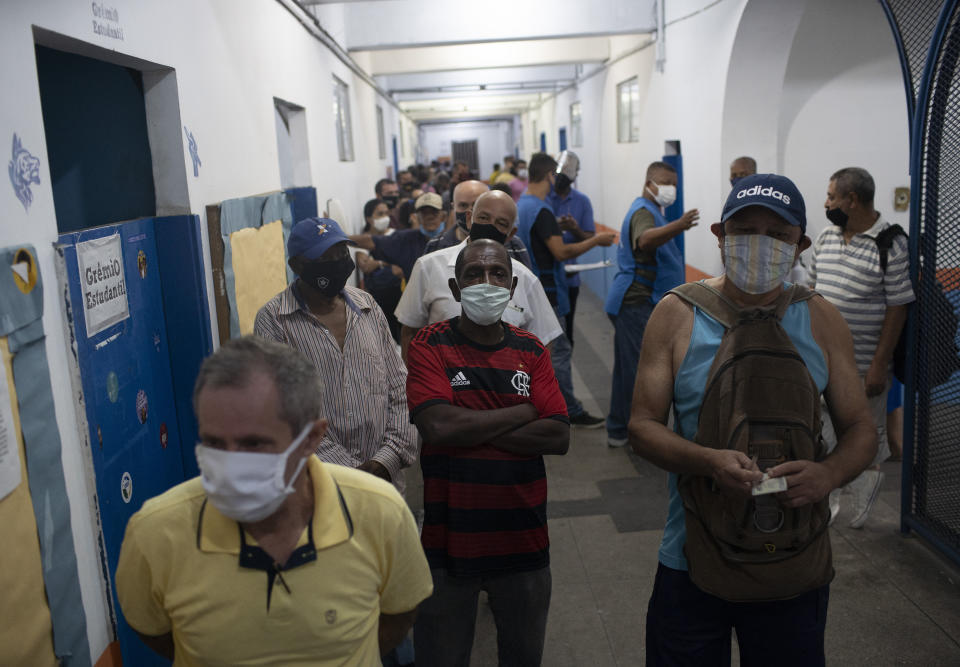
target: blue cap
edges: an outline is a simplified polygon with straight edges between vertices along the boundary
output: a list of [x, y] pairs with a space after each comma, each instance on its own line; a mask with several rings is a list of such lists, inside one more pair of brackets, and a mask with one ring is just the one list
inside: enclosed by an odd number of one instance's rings
[[295, 224], [290, 233], [288, 240], [288, 254], [289, 258], [298, 257], [303, 257], [309, 260], [316, 260], [335, 244], [342, 242], [347, 242], [355, 245], [342, 230], [337, 222], [328, 218], [307, 218]]
[[746, 177], [737, 182], [727, 199], [723, 209], [721, 222], [725, 222], [738, 211], [749, 206], [759, 205], [769, 209], [789, 223], [800, 227], [805, 234], [806, 226], [805, 205], [802, 195], [789, 178], [774, 174], [755, 174]]

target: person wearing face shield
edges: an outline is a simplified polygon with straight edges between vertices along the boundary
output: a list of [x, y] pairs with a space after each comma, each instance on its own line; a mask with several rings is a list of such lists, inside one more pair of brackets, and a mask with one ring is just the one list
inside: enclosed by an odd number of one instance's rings
[[405, 485], [403, 470], [417, 458], [417, 437], [406, 416], [405, 369], [400, 359], [385, 316], [370, 294], [345, 284], [355, 267], [347, 248], [349, 240], [334, 220], [312, 217], [295, 224], [288, 239], [288, 263], [298, 278], [259, 310], [253, 329], [257, 335], [289, 345], [308, 357], [319, 371], [325, 385], [339, 390], [325, 392], [319, 397], [330, 425], [316, 450], [322, 460], [365, 471], [392, 482], [402, 494]]
[[[547, 199], [553, 210], [563, 234], [564, 244], [576, 243], [591, 238], [596, 233], [592, 205], [589, 197], [573, 187], [579, 172], [579, 159], [574, 152], [565, 150], [558, 157], [554, 184]], [[566, 317], [566, 335], [572, 347], [573, 339], [574, 318], [580, 286], [580, 274], [575, 272], [567, 275], [570, 309]], [[564, 265], [576, 264], [579, 260], [575, 257], [565, 261]]]
[[194, 404], [201, 441], [195, 449], [201, 475], [146, 501], [127, 524], [116, 573], [116, 591], [125, 619], [151, 649], [178, 664], [274, 665], [279, 664], [376, 665], [409, 631], [419, 604], [432, 593], [431, 576], [413, 516], [400, 495], [388, 483], [362, 472], [321, 462], [313, 452], [319, 447], [329, 426], [319, 396], [340, 391], [338, 385], [326, 385], [308, 359], [289, 347], [254, 335], [228, 341], [201, 365], [194, 388]]
[[[647, 613], [647, 664], [729, 664], [731, 629], [735, 629], [743, 664], [824, 665], [824, 636], [831, 571], [829, 541], [822, 553], [828, 583], [810, 582], [806, 570], [790, 559], [760, 566], [778, 568], [778, 582], [804, 582], [799, 593], [785, 598], [760, 593], [764, 603], [735, 601], [706, 592], [691, 580], [689, 528], [698, 518], [686, 509], [677, 480], [698, 477], [713, 490], [715, 501], [753, 497], [752, 486], [763, 478], [756, 461], [740, 451], [698, 444], [699, 418], [711, 373], [727, 329], [724, 324], [673, 292], [661, 298], [646, 325], [629, 425], [630, 444], [639, 455], [670, 473], [668, 517], [659, 552], [659, 564]], [[810, 245], [802, 196], [790, 179], [772, 174], [759, 174], [742, 180], [727, 198], [720, 221], [710, 227], [717, 238], [725, 274], [702, 281], [719, 301], [742, 313], [761, 308], [782, 313], [775, 326], [787, 336], [794, 349], [793, 363], [803, 362], [807, 383], [824, 397], [840, 438], [836, 448], [824, 458], [791, 460], [768, 467], [767, 476], [786, 480], [786, 490], [772, 495], [774, 506], [828, 513], [823, 501], [829, 493], [860, 474], [876, 453], [876, 437], [855, 363], [851, 334], [838, 309], [818, 294], [798, 294], [783, 282], [799, 253]], [[761, 458], [780, 450], [774, 436], [763, 433], [763, 422], [748, 422], [746, 436]], [[710, 572], [715, 579], [743, 581], [739, 576], [746, 559], [715, 557]], [[752, 387], [747, 370], [735, 380], [741, 387]], [[787, 392], [779, 399], [788, 407], [793, 397]], [[675, 427], [666, 426], [672, 411]], [[749, 404], [742, 407], [749, 420]]]
[[[531, 157], [529, 186], [518, 202], [518, 235], [527, 247], [531, 260], [532, 270], [539, 278], [562, 326], [569, 311], [569, 291], [563, 262], [580, 255], [597, 246], [611, 246], [615, 239], [615, 232], [602, 232], [577, 243], [565, 244], [555, 215], [547, 199], [555, 178], [556, 161], [546, 153], [536, 153]], [[584, 428], [602, 428], [604, 419], [588, 413], [574, 393], [571, 366], [571, 346], [565, 335], [555, 340], [551, 348], [551, 356], [559, 384], [567, 404], [567, 409], [572, 425]]]
[[[895, 236], [887, 254], [886, 266], [882, 267], [877, 237], [891, 225], [874, 208], [875, 184], [869, 173], [861, 168], [852, 167], [839, 170], [831, 176], [824, 205], [830, 224], [821, 233], [814, 244], [809, 272], [811, 284], [829, 301], [836, 306], [847, 321], [852, 332], [858, 372], [861, 376], [875, 424], [878, 450], [873, 465], [847, 486], [853, 496], [853, 516], [849, 523], [851, 528], [862, 528], [878, 495], [883, 479], [879, 466], [890, 455], [886, 427], [887, 395], [890, 385], [893, 352], [905, 322], [909, 305], [915, 299], [909, 274], [909, 256], [906, 235]], [[837, 441], [830, 419], [824, 420], [824, 438], [829, 447]], [[831, 513], [834, 518], [840, 511], [840, 491], [831, 495]]]
[[635, 199], [623, 220], [617, 254], [618, 271], [608, 292], [605, 309], [615, 327], [614, 348], [615, 352], [610, 411], [606, 423], [609, 447], [621, 447], [627, 444], [627, 429], [638, 361], [646, 324], [653, 309], [666, 292], [685, 281], [685, 267], [677, 237], [697, 225], [699, 214], [697, 209], [688, 210], [678, 219], [668, 223], [662, 212], [676, 200], [677, 175], [674, 168], [665, 162], [652, 162], [647, 169], [643, 195]]
[[517, 286], [510, 258], [501, 242], [478, 238], [459, 251], [449, 289], [462, 308], [459, 316], [422, 328], [410, 343], [407, 392], [411, 418], [423, 438], [421, 462], [424, 480], [425, 514], [421, 540], [429, 562], [435, 591], [421, 606], [414, 629], [416, 662], [419, 667], [469, 666], [479, 592], [485, 589], [496, 623], [500, 664], [540, 665], [551, 591], [546, 513], [547, 485], [543, 455], [565, 455], [569, 445], [569, 421], [547, 350], [534, 334], [503, 322], [503, 315]]

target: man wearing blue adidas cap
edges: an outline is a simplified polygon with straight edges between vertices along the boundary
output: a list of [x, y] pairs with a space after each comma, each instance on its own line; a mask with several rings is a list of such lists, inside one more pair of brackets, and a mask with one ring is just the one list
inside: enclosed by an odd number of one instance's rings
[[[730, 664], [731, 630], [735, 628], [742, 664], [823, 665], [826, 613], [832, 569], [824, 499], [829, 492], [857, 476], [873, 459], [876, 443], [865, 397], [854, 361], [851, 334], [839, 312], [822, 297], [785, 288], [784, 281], [800, 252], [809, 246], [803, 198], [789, 178], [759, 173], [739, 181], [727, 199], [720, 222], [713, 224], [726, 273], [702, 282], [706, 287], [691, 284], [666, 295], [654, 309], [645, 331], [629, 425], [629, 441], [638, 454], [670, 472], [668, 517], [659, 552], [659, 564], [647, 616], [647, 664]], [[716, 407], [703, 402], [727, 326], [707, 313], [720, 302], [741, 318], [727, 320], [733, 332], [744, 313], [756, 310], [778, 306], [776, 331], [785, 333], [805, 381], [810, 405], [818, 404], [817, 391], [824, 396], [840, 436], [837, 447], [826, 457], [799, 458], [766, 467], [768, 477], [786, 479], [786, 488], [763, 502], [781, 517], [816, 512], [822, 528], [816, 533], [818, 574], [810, 575], [799, 558], [779, 560], [772, 568], [784, 575], [770, 584], [743, 576], [754, 565], [711, 538], [719, 533], [693, 509], [753, 501], [753, 487], [764, 478], [756, 460], [738, 449], [711, 448], [697, 443], [712, 424], [700, 422], [700, 413]], [[756, 439], [763, 425], [745, 421], [747, 442], [763, 457], [779, 432]], [[690, 480], [708, 490], [706, 505], [695, 506], [680, 494]], [[780, 396], [754, 398], [780, 408], [798, 399], [786, 388]], [[758, 513], [743, 518], [752, 531], [753, 521], [762, 532], [776, 533], [783, 526], [763, 527]], [[746, 387], [764, 378], [744, 375], [737, 380]], [[695, 307], [691, 294], [713, 295]], [[674, 431], [665, 426], [672, 409], [676, 418]], [[765, 551], [774, 562], [773, 536]], [[754, 549], [764, 558], [764, 545], [756, 544]], [[775, 452], [786, 446], [774, 440]], [[816, 443], [813, 427], [806, 430]], [[750, 405], [741, 408], [749, 417]]]
[[316, 366], [326, 387], [335, 387], [338, 391], [324, 391], [322, 397], [322, 412], [329, 420], [329, 428], [316, 452], [321, 460], [363, 470], [391, 482], [402, 494], [404, 490], [403, 470], [416, 459], [417, 447], [416, 433], [407, 416], [406, 391], [406, 370], [400, 359], [385, 316], [370, 294], [345, 284], [355, 267], [347, 247], [352, 242], [335, 221], [327, 218], [310, 218], [297, 222], [288, 239], [288, 263], [298, 278], [262, 307], [256, 316], [254, 333], [287, 344], [303, 353]]

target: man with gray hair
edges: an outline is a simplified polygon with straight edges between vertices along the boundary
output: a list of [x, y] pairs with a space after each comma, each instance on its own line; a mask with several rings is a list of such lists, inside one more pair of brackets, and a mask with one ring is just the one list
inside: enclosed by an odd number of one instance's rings
[[[907, 241], [904, 235], [894, 236], [888, 250], [881, 252], [878, 237], [891, 226], [874, 208], [875, 181], [865, 169], [850, 166], [836, 172], [830, 177], [825, 204], [826, 216], [830, 223], [813, 244], [810, 272], [811, 285], [840, 311], [852, 332], [857, 369], [862, 379], [877, 432], [877, 454], [872, 465], [846, 487], [853, 493], [854, 511], [849, 527], [861, 529], [878, 495], [883, 479], [878, 464], [889, 456], [886, 428], [886, 404], [890, 380], [892, 355], [906, 319], [908, 305], [915, 299], [910, 279]], [[824, 438], [829, 449], [838, 441], [828, 412], [824, 411]], [[831, 494], [831, 521], [839, 511], [839, 489]]]
[[325, 218], [307, 218], [293, 227], [288, 240], [289, 265], [297, 276], [295, 281], [261, 307], [255, 320], [254, 334], [294, 347], [311, 359], [327, 386], [336, 386], [338, 391], [321, 394], [319, 399], [330, 424], [316, 451], [323, 461], [360, 469], [392, 482], [402, 494], [404, 487], [404, 469], [416, 459], [418, 445], [415, 431], [408, 421], [405, 389], [406, 372], [398, 355], [386, 318], [370, 294], [345, 284], [355, 267], [347, 247], [350, 241], [336, 222]]
[[432, 593], [431, 576], [412, 515], [401, 497], [389, 483], [360, 471], [321, 462], [314, 453], [328, 427], [319, 398], [325, 392], [318, 373], [303, 355], [284, 345], [251, 335], [227, 342], [200, 367], [193, 400], [201, 442], [195, 447], [201, 475], [147, 501], [128, 523], [116, 573], [117, 593], [125, 618], [152, 650], [180, 664], [341, 664], [374, 665], [403, 638], [412, 625], [418, 605]]

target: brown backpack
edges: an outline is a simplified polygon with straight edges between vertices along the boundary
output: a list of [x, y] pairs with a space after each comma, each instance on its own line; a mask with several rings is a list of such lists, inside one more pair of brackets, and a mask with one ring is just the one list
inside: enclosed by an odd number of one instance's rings
[[[740, 309], [715, 289], [703, 283], [688, 283], [670, 291], [724, 325], [726, 330], [709, 371], [694, 442], [717, 449], [735, 449], [756, 460], [762, 471], [789, 460], [822, 460], [826, 454], [821, 438], [820, 393], [802, 358], [780, 322], [790, 304], [809, 299], [815, 293], [795, 284], [770, 308]], [[730, 601], [786, 600], [830, 582], [834, 575], [828, 530], [829, 512], [827, 497], [817, 503], [796, 508], [782, 507], [775, 495], [737, 496], [720, 491], [711, 478], [695, 475], [679, 475], [678, 488], [685, 507], [686, 549], [690, 578], [701, 590]]]

